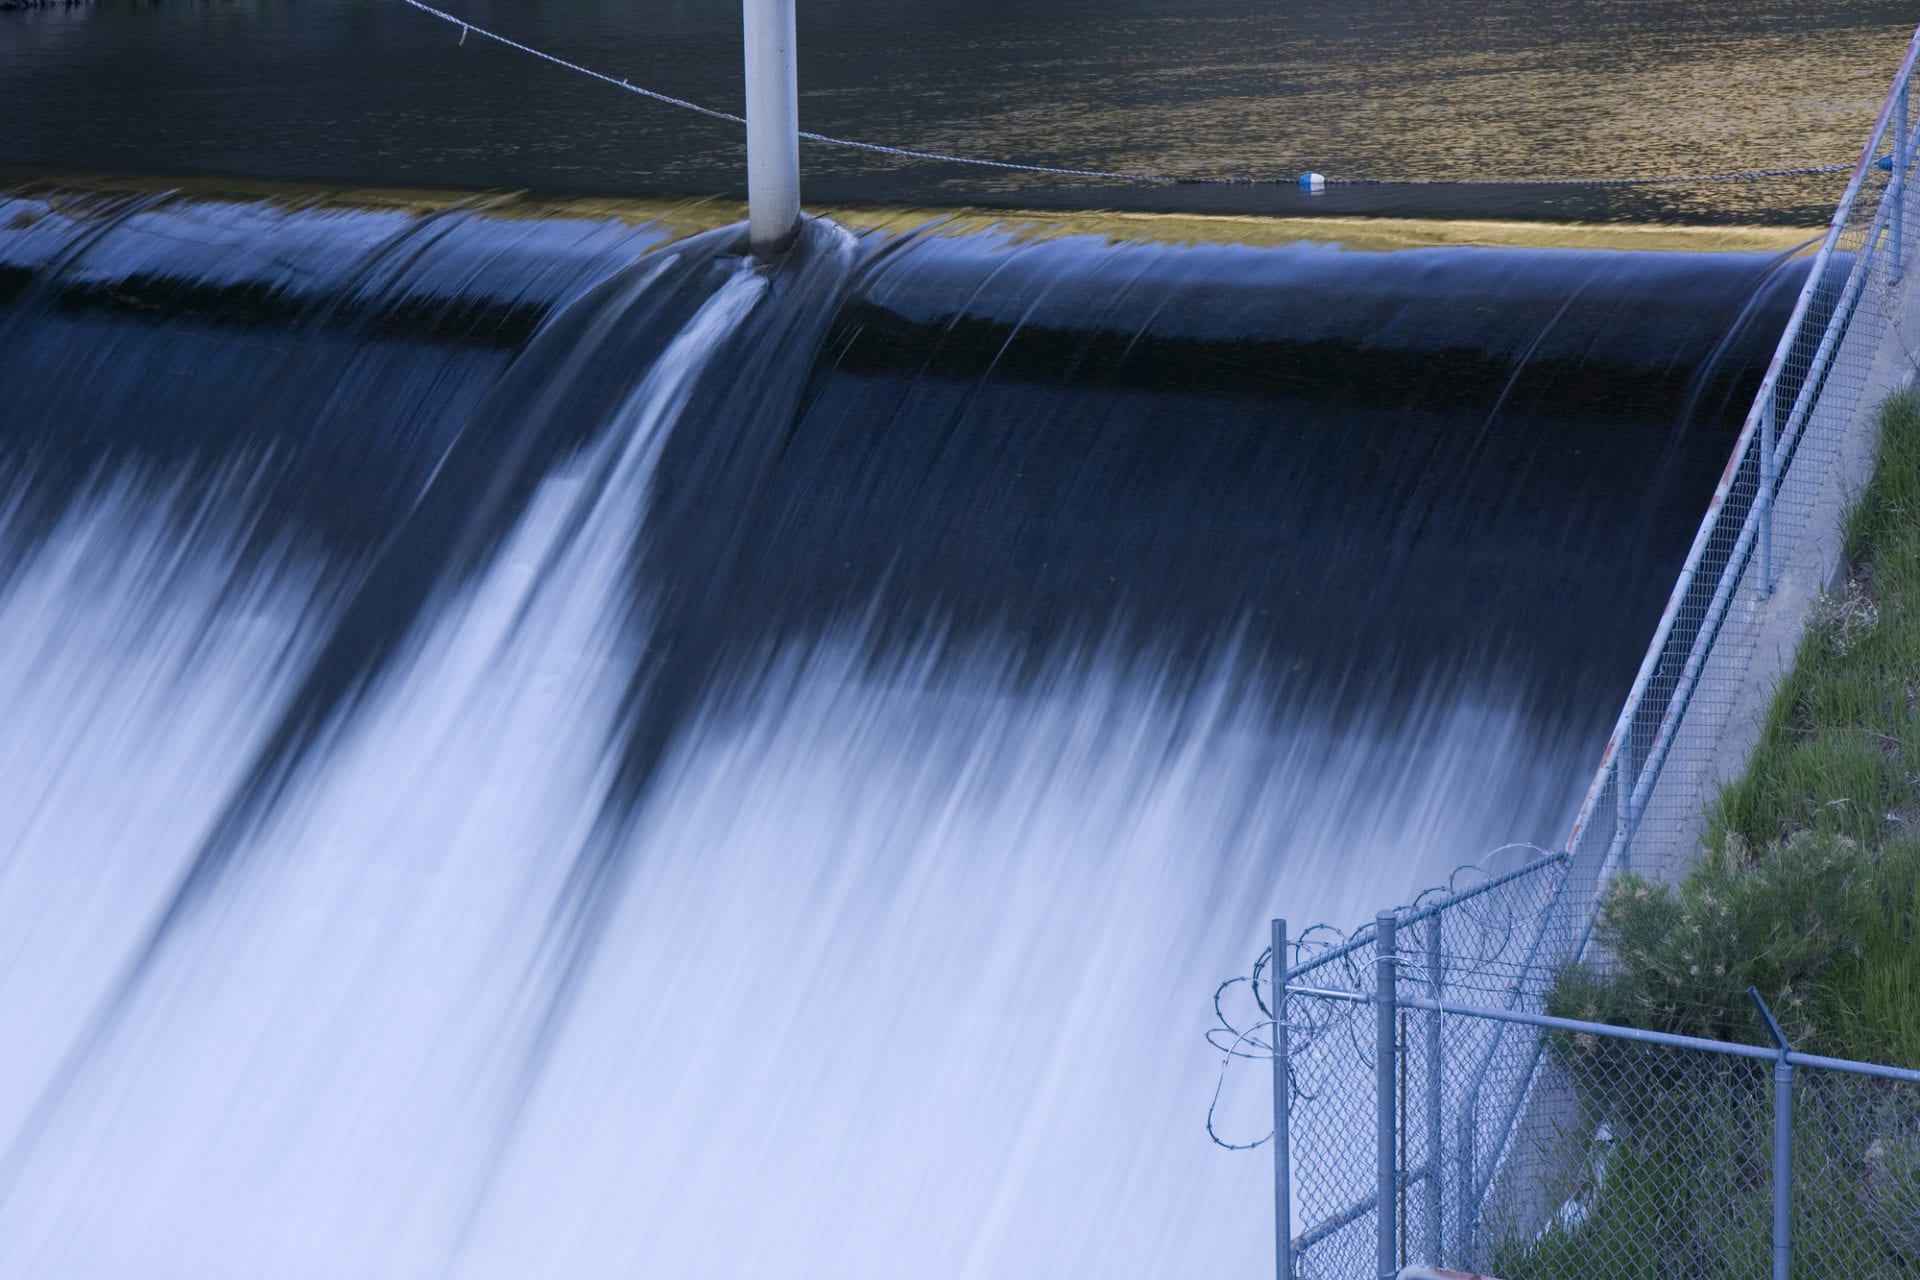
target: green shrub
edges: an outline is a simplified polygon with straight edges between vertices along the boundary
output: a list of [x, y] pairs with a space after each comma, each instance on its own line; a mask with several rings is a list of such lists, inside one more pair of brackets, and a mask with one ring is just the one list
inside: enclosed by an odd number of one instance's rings
[[1603, 901], [1596, 937], [1612, 961], [1605, 974], [1577, 968], [1561, 974], [1548, 998], [1548, 1011], [1560, 1016], [1718, 1039], [1765, 1043], [1765, 1031], [1746, 992], [1749, 985], [1759, 989], [1788, 1031], [1811, 1044], [1822, 1039], [1818, 1003], [1836, 976], [1855, 967], [1884, 910], [1871, 861], [1845, 836], [1807, 831], [1750, 862], [1737, 839], [1703, 860], [1677, 890], [1628, 874], [1614, 878]]

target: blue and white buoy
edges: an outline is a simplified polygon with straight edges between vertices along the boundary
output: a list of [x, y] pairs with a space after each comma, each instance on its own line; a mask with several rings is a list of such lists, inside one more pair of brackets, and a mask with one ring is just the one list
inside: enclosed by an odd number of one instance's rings
[[1299, 185], [1302, 191], [1311, 194], [1319, 194], [1324, 193], [1326, 185], [1326, 177], [1318, 172], [1309, 172], [1302, 173], [1299, 179]]

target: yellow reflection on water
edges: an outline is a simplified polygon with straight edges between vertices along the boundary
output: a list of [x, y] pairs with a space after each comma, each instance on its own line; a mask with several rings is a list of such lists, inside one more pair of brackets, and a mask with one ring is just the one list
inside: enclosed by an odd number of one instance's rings
[[[810, 209], [855, 231], [887, 235], [1000, 233], [1022, 241], [1084, 235], [1120, 242], [1232, 244], [1267, 247], [1309, 240], [1365, 251], [1447, 246], [1546, 247], [1635, 250], [1780, 252], [1812, 244], [1824, 230], [1817, 227], [1553, 222], [1350, 217], [1272, 217], [1096, 211], [1074, 213], [874, 206], [836, 206]], [[423, 214], [461, 204], [490, 216], [515, 219], [615, 220], [661, 225], [680, 237], [744, 221], [745, 205], [722, 199], [650, 199], [540, 195], [526, 192], [481, 193], [409, 188], [354, 188], [230, 179], [176, 179], [136, 175], [65, 174], [30, 179], [0, 171], [0, 186], [68, 202], [84, 203], [119, 194], [175, 191], [196, 199], [274, 202], [309, 208], [400, 209]]]

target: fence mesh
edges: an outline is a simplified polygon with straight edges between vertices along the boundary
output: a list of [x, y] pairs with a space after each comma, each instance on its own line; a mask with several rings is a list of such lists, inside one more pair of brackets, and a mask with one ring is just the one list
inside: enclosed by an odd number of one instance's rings
[[[1544, 1059], [1528, 1104], [1538, 1115], [1505, 1154], [1497, 1193], [1486, 1198], [1477, 1236], [1449, 1255], [1447, 1262], [1511, 1280], [1582, 1280], [1587, 1277], [1696, 1277], [1713, 1280], [1773, 1275], [1776, 1087], [1773, 1061], [1611, 1039], [1602, 1034], [1515, 1028], [1537, 1045]], [[1920, 1272], [1920, 1086], [1801, 1066], [1791, 1084], [1790, 1234], [1791, 1274], [1802, 1278], [1894, 1277]]]
[[[1397, 930], [1396, 1005], [1390, 1042], [1377, 1043], [1377, 950], [1371, 928], [1333, 954], [1295, 965], [1284, 1009], [1292, 1040], [1293, 1267], [1300, 1278], [1375, 1276], [1380, 1212], [1391, 1214], [1396, 1267], [1418, 1264], [1521, 1280], [1627, 1280], [1678, 1277], [1719, 1280], [1775, 1274], [1775, 1126], [1782, 1100], [1774, 1049], [1743, 1044], [1645, 1043], [1620, 1028], [1568, 1019], [1547, 1027], [1507, 1019], [1544, 995], [1525, 955], [1495, 955], [1492, 967], [1479, 968], [1481, 938], [1464, 954], [1451, 945], [1448, 909], [1409, 916]], [[1920, 1276], [1920, 1072], [1898, 1079], [1865, 1076], [1863, 1064], [1810, 1065], [1797, 1058], [1788, 1086], [1790, 1274], [1810, 1279]], [[1548, 908], [1570, 883], [1559, 859], [1468, 901], [1485, 914]], [[1375, 1162], [1376, 1089], [1386, 1084], [1396, 1119], [1392, 1177], [1383, 1211]], [[1511, 929], [1502, 936], [1530, 952], [1535, 934]]]
[[[1370, 1272], [1375, 1249], [1377, 1204], [1373, 1179], [1375, 1050], [1372, 1009], [1365, 1004], [1328, 998], [1290, 997], [1281, 1014], [1289, 1025], [1293, 1127], [1289, 1135], [1294, 1195], [1295, 1249], [1302, 1277], [1358, 1275]], [[1371, 990], [1377, 954], [1371, 927], [1294, 971], [1288, 982], [1320, 985], [1333, 990]]]
[[[1310, 935], [1291, 959], [1284, 1018], [1290, 1030], [1291, 1132], [1295, 1268], [1302, 1280], [1374, 1274], [1379, 1204], [1374, 1154], [1379, 1053], [1375, 1006], [1367, 1001], [1378, 977], [1378, 926], [1369, 925], [1337, 945], [1317, 946]], [[1409, 1246], [1425, 1241], [1437, 1257], [1442, 1243], [1460, 1241], [1494, 1177], [1505, 1132], [1521, 1120], [1512, 1104], [1522, 1097], [1537, 1055], [1516, 1027], [1488, 1020], [1453, 1020], [1404, 1008], [1396, 1015], [1396, 1040], [1389, 1054], [1394, 1089], [1408, 1100], [1399, 1109], [1397, 1164], [1406, 1174], [1388, 1206]], [[1565, 854], [1552, 854], [1496, 878], [1470, 873], [1447, 891], [1395, 914], [1397, 989], [1439, 1001], [1511, 1009], [1538, 1009], [1559, 965], [1579, 952], [1591, 908]], [[1266, 957], [1255, 984], [1267, 1009], [1275, 1007]]]
[[1838, 465], [1870, 406], [1868, 392], [1904, 381], [1913, 366], [1901, 310], [1919, 210], [1910, 180], [1916, 139], [1908, 98], [1916, 60], [1910, 48], [1853, 181], [1810, 268], [1802, 294], [1731, 457], [1603, 761], [1602, 775], [1575, 829], [1574, 852], [1598, 866], [1628, 866], [1670, 876], [1691, 856], [1712, 786], [1740, 763], [1725, 756], [1730, 718], [1753, 694], [1752, 670], [1769, 600], [1783, 580], [1797, 585], [1796, 602], [1821, 585], [1834, 550], [1814, 516], [1835, 506]]
[[[1920, 210], [1911, 181], [1920, 126], [1909, 106], [1920, 32], [1916, 33], [1755, 401], [1569, 839], [1568, 848], [1507, 875], [1453, 886], [1395, 914], [1397, 1006], [1388, 1043], [1380, 1043], [1373, 999], [1380, 973], [1376, 925], [1327, 946], [1316, 928], [1284, 960], [1286, 995], [1277, 1015], [1289, 1030], [1292, 1273], [1304, 1279], [1377, 1275], [1380, 1215], [1390, 1215], [1399, 1264], [1415, 1262], [1519, 1277], [1724, 1277], [1769, 1275], [1782, 1232], [1774, 1217], [1775, 1062], [1754, 1050], [1644, 1045], [1604, 1026], [1546, 1031], [1506, 1015], [1539, 1015], [1558, 971], [1573, 960], [1606, 967], [1592, 936], [1601, 888], [1621, 868], [1672, 877], [1693, 854], [1710, 788], [1740, 762], [1722, 758], [1732, 717], [1755, 698], [1754, 661], [1775, 589], [1791, 583], [1799, 601], [1823, 585], [1834, 532], [1815, 516], [1837, 505], [1842, 458], [1860, 443], [1869, 392], [1905, 382], [1918, 362], [1920, 316], [1907, 316], [1909, 256], [1920, 250]], [[1803, 1067], [1791, 1090], [1793, 1274], [1806, 1277], [1920, 1276], [1920, 1075], [1905, 1081]], [[1394, 1102], [1394, 1178], [1383, 1189], [1377, 1176], [1376, 1105], [1389, 1094]], [[1267, 1017], [1275, 1017], [1273, 963], [1251, 978]], [[1273, 1046], [1223, 1024], [1248, 1057], [1265, 1057]]]

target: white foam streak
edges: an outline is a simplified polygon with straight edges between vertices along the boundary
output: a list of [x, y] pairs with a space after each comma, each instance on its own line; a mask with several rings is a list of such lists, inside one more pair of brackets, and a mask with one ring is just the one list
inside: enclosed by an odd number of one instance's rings
[[[1266, 1258], [1269, 1160], [1211, 1148], [1200, 1125], [1218, 1057], [1200, 1039], [1217, 976], [1245, 967], [1270, 910], [1304, 919], [1351, 918], [1446, 875], [1432, 850], [1480, 847], [1530, 805], [1521, 789], [1538, 780], [1519, 724], [1494, 710], [1438, 707], [1400, 741], [1295, 723], [1281, 737], [1216, 694], [1199, 712], [1103, 671], [1020, 697], [993, 680], [863, 682], [851, 660], [819, 658], [746, 724], [701, 736], [673, 765], [636, 851], [639, 867], [460, 1274], [482, 1277], [619, 1274], [633, 1267], [681, 1276], [1023, 1276], [1245, 1273]], [[1236, 1119], [1264, 1133], [1265, 1114], [1244, 1098]], [[1184, 712], [1192, 727], [1176, 739], [1166, 727]]]
[[[20, 566], [0, 602], [0, 821], [0, 1021], [7, 1047], [0, 1055], [0, 1134], [12, 1134], [168, 898], [222, 800], [237, 780], [299, 667], [298, 607], [312, 585], [293, 564], [231, 591], [237, 555], [232, 540], [202, 539], [200, 552], [184, 557], [152, 500], [112, 486], [78, 505]], [[14, 546], [13, 529], [0, 522], [0, 545]]]
[[[525, 1023], [525, 984], [560, 877], [583, 842], [604, 786], [602, 749], [614, 699], [605, 662], [617, 640], [607, 625], [662, 434], [707, 357], [765, 290], [745, 272], [724, 285], [655, 364], [601, 453], [546, 483], [493, 570], [468, 597], [449, 607], [364, 714], [314, 764], [202, 910], [188, 912], [59, 1103], [0, 1209], [0, 1271], [8, 1275], [422, 1275], [443, 1262], [482, 1172], [519, 1056], [505, 1029]], [[206, 661], [240, 691], [221, 700], [149, 679], [141, 668], [85, 722], [124, 752], [109, 762], [140, 804], [170, 804], [171, 858], [134, 870], [100, 859], [116, 850], [85, 829], [42, 843], [74, 872], [111, 884], [130, 877], [144, 891], [112, 920], [113, 954], [123, 958], [146, 932], [271, 716], [272, 699], [246, 697], [254, 653], [226, 645]], [[249, 730], [204, 746], [226, 767], [210, 785], [179, 795], [176, 779], [139, 758], [156, 749], [170, 768], [191, 772], [201, 743], [118, 741], [126, 727], [166, 722], [171, 700], [186, 697], [197, 719]], [[58, 1062], [100, 1000], [57, 972], [75, 949], [70, 912], [58, 911], [33, 962], [68, 1014], [40, 1057]], [[0, 900], [0, 919], [24, 919], [46, 908], [37, 880]], [[63, 725], [62, 707], [34, 705], [18, 721], [29, 740]], [[21, 590], [11, 598], [29, 632], [58, 602]], [[10, 1100], [34, 1099], [44, 1082], [29, 1075], [7, 1090]], [[99, 651], [75, 655], [81, 674], [117, 665]], [[148, 665], [172, 654], [147, 655], [143, 635], [116, 638]], [[61, 814], [87, 807], [85, 791], [52, 801]], [[76, 561], [98, 560], [99, 548], [73, 546]], [[46, 591], [74, 590], [75, 569]], [[108, 590], [103, 610], [128, 593]]]

